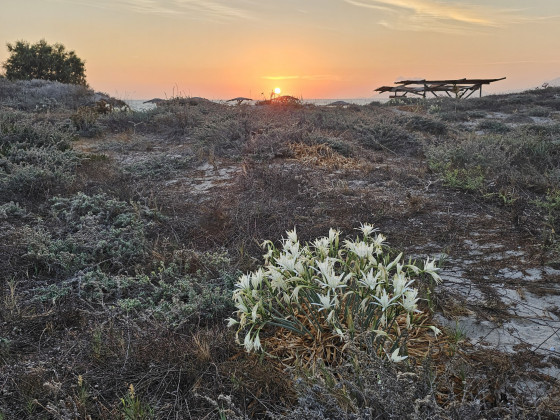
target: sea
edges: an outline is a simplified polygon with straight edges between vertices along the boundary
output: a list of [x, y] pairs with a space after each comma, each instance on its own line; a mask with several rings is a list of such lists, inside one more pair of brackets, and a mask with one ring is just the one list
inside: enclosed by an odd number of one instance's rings
[[[342, 99], [338, 98], [334, 99], [314, 99], [302, 100], [303, 104], [328, 105], [337, 101], [344, 101], [348, 103], [359, 105], [366, 105], [375, 102], [383, 103], [389, 100], [386, 98], [373, 98], [356, 98]], [[133, 111], [147, 111], [155, 108], [157, 106], [152, 103], [146, 103], [147, 100], [143, 99], [131, 99], [129, 100], [124, 100], [130, 107]], [[214, 102], [230, 105], [235, 104], [226, 100], [211, 100]], [[246, 102], [253, 105], [256, 101], [250, 101]]]

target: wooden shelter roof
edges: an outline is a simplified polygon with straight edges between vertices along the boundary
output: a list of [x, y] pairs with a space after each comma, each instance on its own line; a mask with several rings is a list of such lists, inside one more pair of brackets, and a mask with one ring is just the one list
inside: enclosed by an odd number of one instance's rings
[[482, 91], [482, 85], [487, 85], [494, 82], [506, 79], [506, 77], [491, 79], [469, 79], [465, 78], [461, 79], [429, 80], [424, 79], [408, 80], [404, 80], [395, 82], [396, 86], [382, 86], [374, 90], [381, 93], [386, 92], [393, 92], [395, 97], [405, 97], [408, 93], [425, 97], [428, 91], [438, 98], [437, 92], [443, 92], [450, 96], [453, 92], [457, 98], [468, 97], [476, 91]]

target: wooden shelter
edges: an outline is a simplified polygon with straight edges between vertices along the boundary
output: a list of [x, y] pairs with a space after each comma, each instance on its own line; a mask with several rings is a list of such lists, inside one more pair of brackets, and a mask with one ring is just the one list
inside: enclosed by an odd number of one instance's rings
[[432, 93], [435, 97], [439, 97], [444, 93], [451, 98], [453, 93], [456, 98], [469, 98], [474, 92], [479, 91], [480, 97], [482, 94], [482, 86], [498, 81], [506, 79], [506, 77], [495, 79], [461, 79], [439, 80], [406, 80], [395, 82], [396, 86], [383, 86], [374, 90], [381, 93], [388, 92], [394, 93], [390, 98], [397, 98], [406, 97], [409, 93], [415, 95], [421, 96], [425, 98], [428, 92]]

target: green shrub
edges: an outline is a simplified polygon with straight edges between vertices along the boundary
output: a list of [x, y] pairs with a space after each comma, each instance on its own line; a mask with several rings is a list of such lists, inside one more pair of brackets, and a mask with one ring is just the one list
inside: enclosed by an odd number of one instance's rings
[[85, 63], [76, 55], [74, 51], [67, 51], [63, 45], [58, 43], [51, 45], [47, 44], [45, 40], [41, 40], [34, 44], [30, 44], [24, 41], [18, 41], [14, 44], [7, 44], [10, 55], [3, 66], [6, 71], [6, 77], [11, 80], [26, 80], [39, 79], [55, 81], [79, 85], [86, 85], [85, 72]]

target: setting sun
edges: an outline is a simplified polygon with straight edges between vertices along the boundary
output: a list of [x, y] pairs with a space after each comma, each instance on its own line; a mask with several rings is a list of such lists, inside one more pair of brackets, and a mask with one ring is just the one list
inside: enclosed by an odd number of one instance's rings
[[279, 95], [281, 93], [281, 89], [277, 87], [277, 88], [274, 89], [274, 93], [277, 95]]

